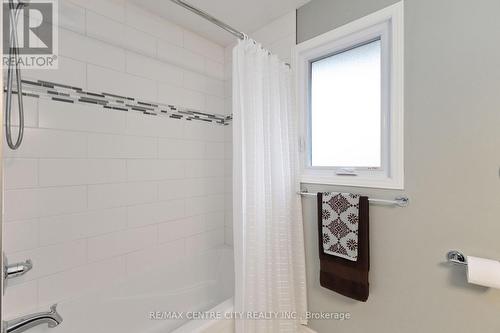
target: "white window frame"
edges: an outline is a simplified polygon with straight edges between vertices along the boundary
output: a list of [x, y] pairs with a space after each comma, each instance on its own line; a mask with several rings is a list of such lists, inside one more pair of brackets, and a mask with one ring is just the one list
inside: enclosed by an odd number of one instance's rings
[[[365, 187], [395, 189], [404, 189], [404, 40], [403, 1], [393, 5], [297, 45], [294, 52], [294, 65], [296, 77], [296, 94], [299, 117], [301, 176], [301, 182], [306, 183]], [[369, 42], [380, 38], [382, 47], [382, 129], [382, 166], [378, 168], [353, 168], [315, 167], [311, 166], [310, 103], [311, 69], [311, 63], [318, 60]]]

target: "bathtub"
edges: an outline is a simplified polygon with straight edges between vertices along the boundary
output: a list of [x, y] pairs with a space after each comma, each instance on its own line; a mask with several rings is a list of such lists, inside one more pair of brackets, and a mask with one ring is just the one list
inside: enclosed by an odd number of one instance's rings
[[[179, 328], [173, 331], [172, 333], [234, 333], [234, 320], [222, 319], [219, 320], [215, 319], [207, 319], [205, 320], [191, 320], [189, 321]], [[208, 312], [213, 313], [228, 313], [233, 312], [234, 305], [233, 304], [233, 298], [230, 298], [210, 309]]]
[[[158, 268], [118, 281], [104, 290], [97, 291], [66, 302], [60, 302], [58, 309], [63, 318], [63, 323], [56, 328], [38, 327], [29, 332], [61, 333], [158, 333], [183, 332], [193, 332], [180, 327], [190, 327], [186, 313], [200, 312], [209, 310], [216, 306], [227, 306], [233, 294], [234, 286], [234, 269], [232, 248], [224, 247], [164, 264], [158, 261]], [[184, 312], [181, 317], [175, 314], [179, 312]], [[191, 320], [200, 324], [197, 320]]]
[[[208, 319], [206, 320], [192, 320], [188, 322], [179, 328], [173, 331], [172, 333], [235, 333], [234, 324], [234, 319]], [[234, 307], [233, 298], [231, 298], [217, 305], [207, 312], [214, 313], [221, 313], [221, 314], [234, 312]], [[300, 333], [317, 333], [306, 326], [301, 326]]]
[[[232, 248], [222, 247], [197, 255], [185, 257], [169, 263], [158, 263], [158, 268], [126, 278], [103, 290], [96, 291], [68, 301], [59, 303], [58, 310], [63, 318], [63, 324], [51, 329], [41, 326], [33, 328], [30, 332], [35, 333], [196, 333], [234, 333], [234, 319], [200, 319], [192, 320], [187, 316], [202, 313], [217, 313], [221, 314], [233, 312], [234, 274], [233, 253]], [[314, 332], [303, 326], [301, 332]], [[176, 318], [177, 313], [182, 313], [183, 318]]]

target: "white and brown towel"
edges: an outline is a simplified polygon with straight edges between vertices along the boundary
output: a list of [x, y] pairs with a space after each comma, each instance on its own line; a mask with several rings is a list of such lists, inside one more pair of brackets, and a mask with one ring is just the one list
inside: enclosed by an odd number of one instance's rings
[[345, 193], [318, 193], [318, 224], [320, 271], [320, 284], [324, 287], [356, 300], [367, 301], [369, 293], [369, 283], [368, 279], [370, 262], [369, 257], [369, 207], [368, 197]]
[[358, 253], [358, 236], [359, 214], [359, 195], [343, 193], [323, 193], [322, 200], [322, 218], [323, 250], [324, 253], [336, 256], [353, 261], [357, 261]]

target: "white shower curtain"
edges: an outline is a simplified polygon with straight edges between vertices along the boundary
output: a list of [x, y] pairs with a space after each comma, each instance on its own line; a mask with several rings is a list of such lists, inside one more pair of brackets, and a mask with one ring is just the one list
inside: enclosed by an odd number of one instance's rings
[[[297, 173], [298, 138], [296, 132], [291, 91], [291, 70], [275, 56], [271, 55], [252, 40], [246, 39], [238, 43], [233, 52], [233, 201], [235, 268], [235, 313], [244, 315], [236, 323], [236, 333], [266, 333], [297, 332], [302, 316], [306, 310], [306, 291], [304, 245], [301, 206]], [[259, 316], [266, 316], [267, 320], [258, 320]], [[296, 315], [296, 319], [285, 318]]]

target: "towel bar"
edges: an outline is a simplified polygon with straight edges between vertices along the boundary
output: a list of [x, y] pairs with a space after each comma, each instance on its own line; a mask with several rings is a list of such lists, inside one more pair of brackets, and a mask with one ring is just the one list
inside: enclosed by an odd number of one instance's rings
[[[369, 198], [369, 203], [379, 204], [394, 205], [400, 207], [407, 207], [409, 204], [409, 198], [407, 197], [398, 197], [393, 200], [379, 199]], [[303, 196], [317, 196], [317, 193], [313, 193], [305, 191], [302, 191], [297, 193], [300, 195]]]

